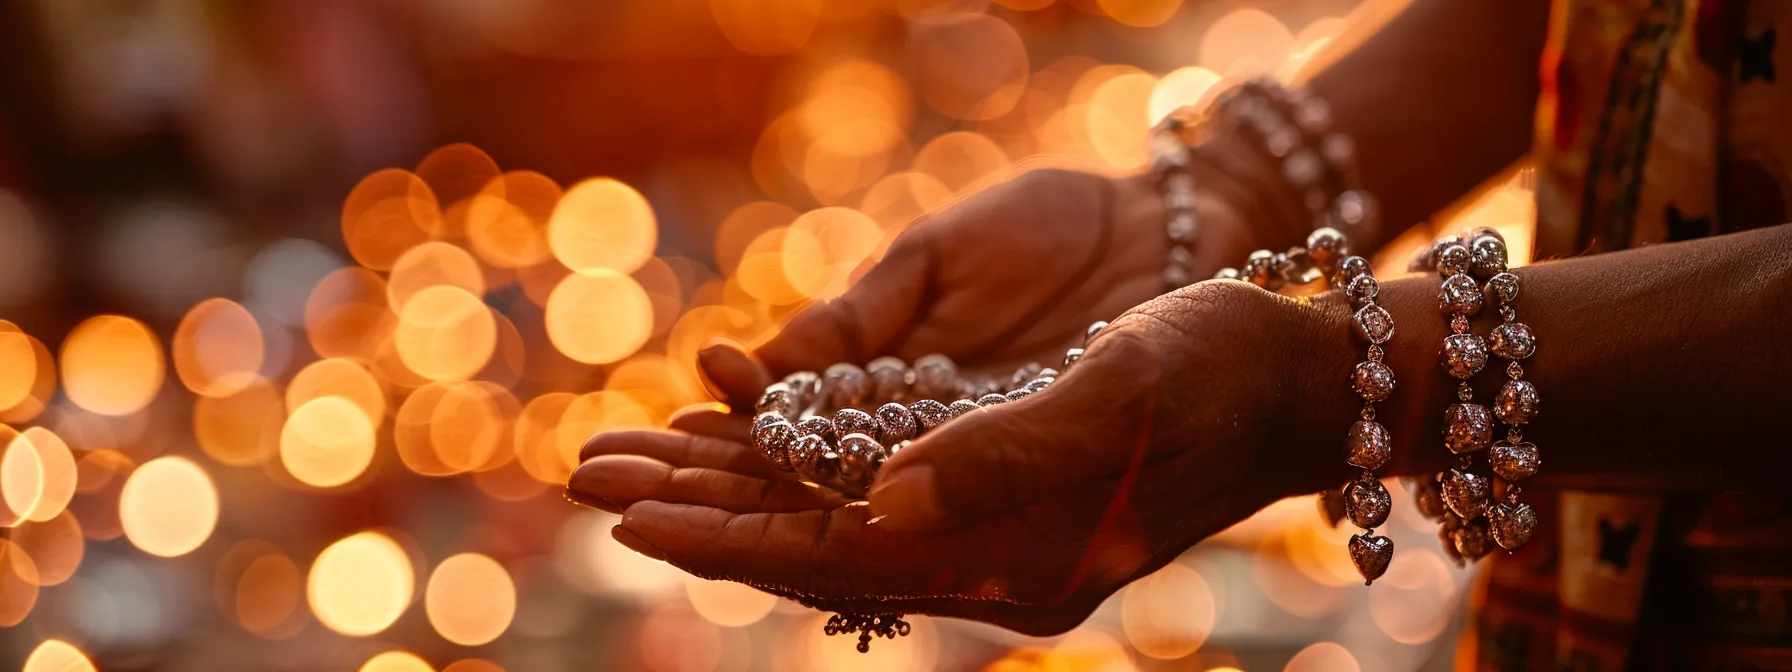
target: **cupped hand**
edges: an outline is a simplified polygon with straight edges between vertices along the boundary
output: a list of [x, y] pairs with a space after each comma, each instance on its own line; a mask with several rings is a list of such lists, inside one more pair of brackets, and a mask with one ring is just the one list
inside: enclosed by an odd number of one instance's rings
[[[1066, 348], [1077, 343], [1091, 322], [1106, 320], [1163, 292], [1168, 247], [1161, 197], [1152, 179], [1143, 175], [1116, 177], [1058, 169], [1036, 169], [976, 194], [914, 224], [895, 239], [885, 257], [841, 297], [805, 308], [771, 340], [748, 357], [724, 347], [705, 349], [700, 364], [716, 392], [738, 407], [751, 404], [773, 377], [799, 370], [819, 371], [836, 362], [861, 364], [881, 355], [895, 355], [909, 361], [932, 352], [947, 355], [963, 366], [1005, 373], [1028, 361], [1054, 367]], [[1192, 265], [1197, 277], [1208, 277], [1226, 263], [1241, 259], [1254, 242], [1232, 207], [1215, 193], [1201, 192], [1197, 198], [1202, 238]]]
[[885, 464], [867, 502], [849, 503], [770, 469], [746, 445], [714, 437], [648, 432], [603, 435], [590, 442], [570, 488], [573, 498], [625, 512], [613, 535], [624, 544], [701, 576], [739, 581], [824, 608], [869, 613], [919, 613], [981, 620], [1033, 635], [1071, 629], [1119, 587], [1166, 564], [1190, 546], [1279, 498], [1337, 484], [1349, 476], [1338, 449], [1349, 414], [1348, 369], [1354, 355], [1342, 302], [1313, 304], [1281, 298], [1235, 281], [1193, 286], [1148, 302], [1117, 319], [1090, 344], [1083, 359], [1047, 388], [1024, 399], [971, 412], [919, 438]]

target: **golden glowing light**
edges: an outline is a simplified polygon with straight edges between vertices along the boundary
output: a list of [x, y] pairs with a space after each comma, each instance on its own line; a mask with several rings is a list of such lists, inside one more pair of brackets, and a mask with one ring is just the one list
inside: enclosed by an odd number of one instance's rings
[[1370, 616], [1378, 627], [1393, 640], [1410, 645], [1425, 644], [1440, 636], [1451, 621], [1451, 616], [1456, 607], [1456, 586], [1449, 568], [1436, 552], [1428, 549], [1398, 553], [1386, 575], [1375, 584], [1389, 589], [1370, 593]]
[[218, 521], [219, 507], [218, 495], [211, 479], [199, 466], [182, 457], [162, 457], [142, 464], [129, 476], [120, 495], [120, 520], [127, 538], [144, 552], [163, 557], [173, 557], [183, 555], [199, 547], [210, 536]]
[[[27, 364], [15, 355], [0, 362], [1, 378], [11, 382], [0, 385], [10, 385], [15, 392], [22, 385], [25, 389], [24, 395], [16, 397], [11, 406], [0, 406], [0, 422], [25, 423], [35, 419], [47, 406], [56, 388], [56, 365], [48, 348], [36, 338], [24, 333], [11, 323], [0, 319], [0, 334], [10, 334], [9, 339], [22, 339], [24, 346], [29, 348], [32, 358], [31, 363]], [[13, 340], [13, 347], [18, 347], [18, 340]]]
[[953, 199], [953, 191], [937, 178], [922, 172], [904, 172], [885, 176], [866, 191], [859, 208], [888, 232], [898, 232], [922, 215], [940, 209]]
[[1330, 582], [1328, 574], [1319, 573], [1329, 579], [1325, 582], [1316, 581], [1291, 560], [1291, 556], [1301, 549], [1290, 549], [1285, 534], [1270, 533], [1259, 542], [1251, 560], [1252, 574], [1264, 594], [1272, 603], [1291, 614], [1308, 618], [1319, 618], [1339, 609], [1344, 594], [1343, 588]]
[[436, 227], [424, 229], [435, 238], [458, 238], [465, 234], [465, 209], [470, 199], [479, 193], [500, 175], [499, 166], [485, 151], [470, 143], [458, 142], [443, 145], [433, 150], [417, 164], [416, 173], [430, 188], [443, 205], [447, 215], [440, 219]]
[[510, 576], [502, 566], [487, 556], [473, 553], [464, 553], [446, 558], [430, 576], [425, 593], [425, 610], [429, 621], [438, 633], [451, 642], [465, 646], [478, 646], [498, 638], [509, 626], [516, 610], [516, 590]]
[[256, 381], [265, 356], [262, 332], [254, 317], [241, 305], [225, 299], [215, 298], [205, 300], [190, 309], [178, 326], [170, 345], [171, 355], [177, 376], [188, 389], [203, 397], [220, 397], [235, 394]]
[[504, 668], [494, 663], [481, 659], [464, 659], [455, 662], [443, 668], [442, 672], [506, 672]]
[[48, 639], [39, 644], [26, 659], [21, 672], [95, 672], [96, 668], [88, 658], [74, 646], [59, 639]]
[[738, 265], [735, 280], [746, 293], [758, 300], [770, 305], [786, 305], [798, 303], [809, 297], [791, 285], [785, 273], [785, 261], [784, 244], [788, 230], [780, 228], [766, 231], [748, 245]]
[[421, 658], [414, 654], [407, 651], [398, 650], [381, 653], [368, 660], [359, 668], [359, 672], [435, 672], [434, 668]]
[[1353, 655], [1342, 645], [1332, 642], [1318, 642], [1304, 648], [1295, 654], [1283, 668], [1283, 672], [1360, 672], [1361, 668]]
[[477, 297], [459, 287], [436, 285], [417, 291], [405, 302], [393, 340], [399, 360], [411, 371], [430, 380], [466, 380], [483, 368], [492, 356], [496, 343], [496, 324], [491, 310]]
[[492, 393], [477, 384], [465, 382], [431, 383], [419, 389], [407, 398], [394, 420], [394, 441], [400, 458], [409, 469], [422, 475], [443, 476], [476, 470], [492, 462], [510, 428], [508, 419], [503, 417]]
[[1135, 648], [1148, 657], [1166, 660], [1182, 658], [1197, 651], [1211, 633], [1217, 617], [1214, 598], [1205, 580], [1194, 570], [1184, 565], [1172, 563], [1126, 587], [1122, 601], [1121, 614], [1124, 633]]
[[0, 424], [0, 450], [4, 451], [0, 456], [0, 499], [5, 505], [5, 511], [0, 511], [0, 526], [9, 527], [28, 519], [43, 500], [45, 489], [45, 465], [32, 441], [9, 427]]
[[956, 131], [937, 136], [918, 151], [913, 162], [913, 169], [934, 179], [948, 191], [955, 194], [990, 184], [1006, 176], [1009, 169], [1009, 158], [994, 141], [978, 133], [966, 131]]
[[[15, 463], [21, 470], [20, 478], [27, 487], [23, 494], [36, 496], [28, 506], [22, 501], [16, 503], [8, 496], [8, 506], [27, 520], [38, 522], [47, 521], [61, 514], [66, 508], [74, 494], [78, 478], [77, 465], [70, 449], [60, 436], [43, 427], [31, 427], [12, 440], [8, 453], [28, 449], [34, 453], [34, 459], [29, 463], [22, 461]], [[30, 488], [31, 466], [35, 466], [41, 487], [34, 490]]]
[[917, 69], [918, 87], [924, 100], [937, 111], [951, 117], [973, 121], [995, 119], [1013, 110], [1027, 87], [1030, 67], [1025, 45], [1012, 25], [992, 16], [976, 13], [911, 26], [909, 50]]
[[617, 272], [599, 268], [566, 276], [552, 292], [544, 309], [547, 335], [555, 348], [577, 362], [597, 364], [619, 361], [641, 348], [653, 332], [653, 307], [646, 293], [634, 279]]
[[554, 256], [569, 269], [587, 273], [605, 269], [625, 274], [633, 272], [651, 256], [657, 243], [657, 224], [652, 208], [642, 195], [629, 185], [610, 178], [598, 178], [581, 182], [568, 189], [553, 211], [548, 228], [548, 242]]
[[280, 635], [303, 600], [303, 577], [297, 565], [283, 553], [271, 549], [248, 562], [234, 584], [232, 605], [238, 624], [246, 630], [259, 635], [272, 637]]
[[795, 220], [799, 213], [787, 205], [771, 201], [755, 201], [739, 206], [718, 225], [715, 236], [714, 253], [718, 270], [725, 274], [733, 274], [747, 253], [748, 247], [766, 232], [783, 228]]
[[277, 452], [281, 429], [286, 417], [279, 392], [268, 381], [257, 379], [229, 396], [216, 397], [202, 396], [195, 400], [193, 410], [193, 429], [196, 443], [213, 459], [228, 466], [248, 466], [260, 463]]
[[34, 562], [29, 553], [8, 539], [0, 538], [0, 627], [11, 627], [17, 625], [29, 615], [38, 600], [40, 578]]
[[1130, 659], [1122, 645], [1108, 634], [1086, 626], [1073, 630], [1065, 635], [1054, 645], [1041, 662], [1042, 669], [1053, 672], [1077, 670], [1133, 670]]
[[816, 210], [803, 214], [785, 232], [782, 247], [784, 278], [795, 291], [810, 298], [833, 298], [843, 293], [849, 285], [852, 274], [877, 248], [883, 237], [882, 229], [866, 215], [853, 209], [833, 207]]
[[306, 335], [313, 350], [322, 357], [348, 357], [369, 360], [374, 358], [383, 342], [388, 341], [396, 325], [397, 317], [390, 309], [385, 280], [368, 269], [351, 267], [334, 271], [319, 281], [308, 297], [305, 308]]
[[571, 465], [559, 454], [556, 430], [567, 408], [578, 396], [570, 393], [558, 392], [542, 395], [531, 400], [525, 405], [513, 427], [512, 445], [519, 463], [529, 475], [544, 483], [564, 484], [571, 471]]
[[469, 204], [467, 214], [467, 235], [475, 254], [484, 262], [497, 268], [522, 268], [550, 260], [551, 254], [547, 241], [547, 225], [554, 209], [563, 194], [561, 187], [552, 179], [534, 171], [513, 171], [505, 173], [488, 184]]
[[717, 625], [727, 627], [743, 627], [758, 622], [770, 613], [777, 601], [776, 597], [746, 585], [730, 581], [715, 581], [687, 575], [684, 584], [686, 595], [692, 606], [703, 618]]
[[556, 430], [556, 450], [564, 467], [569, 470], [576, 465], [578, 452], [587, 439], [601, 432], [631, 429], [645, 429], [654, 427], [653, 418], [647, 410], [627, 392], [599, 391], [577, 397], [567, 405]]
[[354, 403], [376, 425], [385, 417], [387, 405], [386, 393], [380, 382], [368, 368], [354, 360], [335, 358], [314, 362], [297, 373], [288, 385], [285, 397], [285, 409], [290, 413], [312, 400], [328, 396], [340, 397]]
[[85, 409], [105, 415], [119, 416], [134, 413], [146, 407], [159, 391], [164, 378], [163, 351], [155, 335], [142, 322], [119, 316], [103, 315], [90, 318], [79, 324], [68, 336], [62, 348], [61, 361], [64, 389], [70, 400]]
[[47, 521], [24, 524], [13, 530], [12, 540], [20, 549], [31, 557], [36, 566], [37, 582], [40, 586], [53, 586], [62, 584], [74, 575], [84, 557], [84, 543], [82, 529], [72, 512], [64, 511], [58, 516]]
[[1295, 51], [1295, 38], [1288, 28], [1273, 16], [1263, 10], [1252, 8], [1235, 9], [1210, 25], [1202, 37], [1197, 60], [1198, 65], [1214, 72], [1229, 76], [1250, 76], [1266, 74], [1276, 69]]
[[408, 249], [427, 240], [429, 232], [441, 228], [439, 206], [435, 195], [423, 180], [411, 172], [400, 169], [385, 169], [373, 173], [362, 179], [345, 199], [341, 219], [344, 242], [352, 257], [363, 266], [375, 270], [387, 270]]
[[1099, 0], [1100, 8], [1113, 19], [1123, 24], [1134, 27], [1155, 27], [1163, 24], [1175, 15], [1182, 5], [1183, 0]]
[[370, 531], [356, 534], [337, 541], [321, 552], [311, 566], [307, 582], [306, 595], [312, 611], [319, 621], [332, 630], [351, 636], [368, 636], [384, 630], [397, 620], [411, 600], [415, 586], [410, 562], [404, 551], [392, 538]]
[[651, 259], [631, 276], [642, 288], [647, 295], [653, 308], [653, 322], [652, 335], [656, 336], [665, 333], [682, 313], [684, 306], [683, 285], [676, 270], [666, 260], [655, 257]]
[[390, 306], [394, 313], [402, 314], [405, 303], [415, 294], [430, 287], [441, 286], [457, 287], [476, 297], [486, 294], [483, 273], [477, 261], [463, 248], [445, 242], [433, 241], [414, 246], [396, 261], [387, 279], [387, 293]]
[[30, 398], [38, 376], [37, 361], [30, 337], [21, 332], [0, 330], [0, 410], [12, 409]]
[[1158, 81], [1149, 98], [1148, 108], [1148, 123], [1155, 125], [1172, 112], [1184, 106], [1194, 106], [1200, 110], [1210, 99], [1210, 94], [1217, 92], [1216, 86], [1221, 80], [1220, 75], [1200, 66], [1189, 66], [1173, 71]]
[[1135, 169], [1143, 165], [1146, 159], [1145, 144], [1141, 140], [1149, 130], [1152, 119], [1149, 107], [1158, 80], [1148, 73], [1133, 72], [1107, 78], [1092, 91], [1086, 112], [1087, 134], [1090, 143], [1100, 157], [1112, 167], [1123, 169]]
[[289, 474], [301, 482], [318, 487], [332, 487], [351, 481], [366, 469], [373, 456], [375, 426], [359, 406], [345, 398], [334, 396], [316, 398], [296, 409], [287, 419], [280, 435], [279, 451], [282, 464]]
[[731, 44], [742, 52], [758, 56], [772, 56], [792, 53], [803, 47], [809, 40], [822, 14], [823, 0], [710, 0], [709, 5], [716, 24]]

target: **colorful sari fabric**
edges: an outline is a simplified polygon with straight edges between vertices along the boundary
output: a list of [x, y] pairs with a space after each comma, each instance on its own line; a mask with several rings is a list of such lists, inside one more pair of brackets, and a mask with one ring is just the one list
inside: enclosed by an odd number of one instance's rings
[[[1551, 39], [1541, 66], [1544, 90], [1537, 112], [1536, 179], [1538, 226], [1534, 258], [1546, 259], [1676, 241], [1787, 222], [1792, 181], [1792, 48], [1782, 43], [1792, 31], [1792, 0], [1559, 0], [1554, 9]], [[1477, 600], [1477, 624], [1462, 654], [1481, 670], [1792, 670], [1792, 501], [1784, 497], [1678, 492], [1672, 483], [1597, 483], [1545, 492], [1541, 510], [1557, 512], [1520, 553], [1494, 557]], [[1546, 426], [1534, 435], [1547, 441]]]

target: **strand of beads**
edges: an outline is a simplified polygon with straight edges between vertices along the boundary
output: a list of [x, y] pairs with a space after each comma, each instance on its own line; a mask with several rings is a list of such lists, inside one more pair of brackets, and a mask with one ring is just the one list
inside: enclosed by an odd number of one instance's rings
[[1537, 417], [1539, 398], [1536, 386], [1525, 379], [1521, 362], [1535, 354], [1536, 340], [1529, 327], [1518, 321], [1514, 303], [1519, 293], [1520, 278], [1506, 269], [1507, 254], [1503, 238], [1491, 231], [1471, 241], [1472, 262], [1478, 272], [1492, 272], [1487, 284], [1488, 292], [1498, 304], [1502, 323], [1490, 333], [1491, 352], [1509, 362], [1506, 371], [1508, 378], [1495, 400], [1494, 414], [1506, 427], [1506, 437], [1490, 447], [1489, 462], [1503, 489], [1499, 502], [1488, 508], [1490, 531], [1495, 542], [1506, 551], [1516, 551], [1528, 542], [1537, 524], [1537, 514], [1529, 505], [1519, 501], [1521, 489], [1518, 483], [1536, 474], [1542, 462], [1537, 447], [1523, 439], [1521, 427]]
[[[1444, 339], [1440, 362], [1446, 373], [1457, 380], [1457, 402], [1445, 409], [1443, 437], [1447, 448], [1457, 456], [1457, 466], [1438, 475], [1442, 502], [1446, 508], [1440, 533], [1447, 549], [1459, 561], [1474, 562], [1487, 554], [1494, 547], [1487, 515], [1493, 487], [1491, 477], [1474, 472], [1474, 454], [1490, 447], [1493, 421], [1489, 406], [1472, 402], [1475, 394], [1469, 381], [1485, 367], [1489, 354], [1487, 340], [1471, 331], [1470, 319], [1482, 311], [1485, 301], [1476, 277], [1488, 278], [1504, 270], [1503, 242], [1490, 230], [1482, 229], [1440, 239], [1428, 254], [1443, 280], [1440, 293], [1440, 307], [1449, 320], [1451, 334]], [[1479, 264], [1472, 248], [1492, 249], [1496, 244], [1501, 254], [1497, 270], [1489, 263], [1484, 253]]]
[[1362, 257], [1347, 256], [1339, 264], [1333, 281], [1358, 307], [1354, 320], [1356, 334], [1368, 344], [1365, 360], [1356, 365], [1352, 374], [1352, 388], [1365, 400], [1359, 420], [1352, 425], [1347, 436], [1346, 462], [1363, 470], [1358, 478], [1345, 485], [1342, 491], [1346, 516], [1363, 531], [1350, 537], [1349, 555], [1368, 586], [1386, 572], [1394, 551], [1392, 538], [1375, 535], [1375, 528], [1386, 522], [1392, 507], [1391, 494], [1373, 472], [1388, 462], [1391, 451], [1391, 438], [1386, 428], [1377, 422], [1375, 404], [1388, 398], [1395, 387], [1394, 373], [1384, 362], [1383, 345], [1391, 339], [1395, 331], [1391, 315], [1375, 302], [1380, 289], [1368, 261]]

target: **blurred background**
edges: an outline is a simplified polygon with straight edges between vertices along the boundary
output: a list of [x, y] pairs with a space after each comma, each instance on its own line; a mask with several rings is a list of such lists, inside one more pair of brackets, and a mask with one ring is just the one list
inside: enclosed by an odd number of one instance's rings
[[[613, 516], [571, 506], [560, 494], [581, 442], [600, 430], [662, 426], [678, 408], [712, 402], [693, 370], [693, 351], [715, 335], [759, 343], [804, 303], [838, 295], [910, 220], [1032, 165], [1138, 169], [1149, 124], [1244, 75], [1293, 75], [1349, 27], [1387, 13], [1386, 3], [1333, 0], [18, 0], [0, 4], [0, 580], [0, 667], [31, 670], [649, 670], [660, 672], [771, 670], [1448, 670], [1470, 572], [1449, 564], [1399, 486], [1390, 533], [1402, 549], [1387, 577], [1366, 591], [1343, 550], [1350, 532], [1320, 525], [1312, 498], [1283, 501], [1117, 595], [1080, 629], [1042, 640], [963, 622], [914, 618], [915, 634], [856, 653], [852, 637], [824, 638], [824, 615], [737, 585], [693, 579], [611, 542]], [[1460, 207], [1453, 221], [1497, 225], [1528, 250], [1529, 194], [1517, 182]]]

